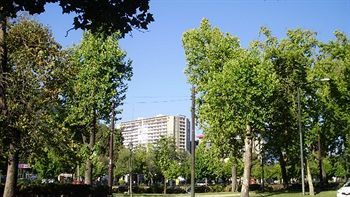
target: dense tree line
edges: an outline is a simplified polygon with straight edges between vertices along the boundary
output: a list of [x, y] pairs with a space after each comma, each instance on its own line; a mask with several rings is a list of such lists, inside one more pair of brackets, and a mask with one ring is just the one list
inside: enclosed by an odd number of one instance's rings
[[[125, 52], [120, 49], [118, 45], [119, 33], [108, 36], [86, 32], [81, 43], [73, 48], [63, 50], [54, 40], [49, 30], [35, 21], [24, 19], [10, 25], [7, 34], [8, 60], [9, 70], [3, 78], [6, 85], [7, 113], [4, 118], [7, 127], [17, 131], [12, 133], [1, 132], [1, 150], [9, 157], [11, 153], [11, 141], [15, 139], [16, 163], [31, 163], [43, 178], [56, 177], [58, 172], [73, 171], [80, 161], [86, 160], [85, 169], [85, 184], [92, 184], [92, 164], [93, 156], [99, 151], [105, 151], [110, 131], [101, 121], [109, 122], [111, 109], [112, 103], [119, 107], [125, 97], [126, 83], [132, 76], [131, 61], [127, 60]], [[13, 169], [15, 178], [18, 169]], [[8, 172], [7, 177], [12, 174]]]
[[[125, 96], [128, 82], [132, 75], [131, 61], [126, 59], [126, 52], [120, 49], [117, 41], [122, 37], [118, 33], [107, 35], [97, 33], [85, 32], [81, 43], [70, 48], [64, 49], [55, 41], [49, 29], [35, 21], [25, 18], [17, 20], [9, 26], [7, 31], [8, 63], [12, 67], [4, 78], [7, 85], [8, 113], [5, 120], [11, 121], [10, 127], [17, 130], [19, 136], [16, 140], [16, 150], [19, 163], [27, 163], [31, 165], [31, 171], [38, 175], [38, 180], [45, 179], [52, 179], [57, 180], [57, 176], [62, 173], [75, 173], [76, 179], [83, 178], [85, 184], [90, 184], [106, 176], [108, 164], [108, 141], [111, 131], [109, 127], [111, 110], [118, 112], [119, 108], [110, 109], [113, 103], [120, 108]], [[156, 146], [142, 147], [134, 147], [132, 151], [122, 146], [121, 130], [115, 129], [114, 134], [115, 181], [121, 180], [126, 175], [130, 173], [131, 166], [133, 174], [143, 174], [145, 182], [151, 185], [157, 183], [165, 182], [165, 189], [168, 182], [181, 176], [187, 179], [189, 178], [189, 154], [183, 151], [176, 151], [174, 140], [170, 138], [162, 138]], [[2, 141], [1, 146], [2, 157], [6, 158], [9, 151], [8, 143], [9, 143], [8, 135], [2, 131], [1, 136]], [[2, 159], [1, 170], [6, 172], [6, 164]], [[16, 169], [14, 175], [17, 180]]]
[[[336, 31], [334, 40], [323, 42], [317, 40], [315, 32], [298, 29], [288, 31], [285, 38], [277, 39], [268, 28], [261, 28], [261, 39], [250, 43], [249, 47], [242, 47], [238, 38], [211, 26], [208, 20], [203, 20], [199, 28], [184, 32], [183, 41], [187, 62], [186, 73], [190, 82], [196, 89], [197, 117], [205, 135], [203, 142], [199, 144], [196, 156], [196, 179], [232, 181], [232, 191], [238, 191], [237, 179], [241, 176], [242, 196], [248, 196], [250, 178], [254, 177], [260, 179], [280, 179], [286, 188], [294, 181], [301, 181], [300, 169], [299, 134], [301, 128], [303, 136], [305, 166], [310, 194], [313, 190], [314, 176], [322, 187], [332, 177], [348, 178], [350, 170], [349, 130], [350, 118], [349, 114], [350, 41], [344, 33]], [[93, 180], [106, 174], [108, 163], [108, 139], [111, 131], [108, 127], [111, 111], [117, 111], [124, 100], [128, 82], [132, 75], [131, 61], [126, 58], [126, 53], [118, 46], [118, 40], [134, 28], [146, 29], [153, 18], [148, 12], [148, 1], [135, 1], [133, 5], [115, 4], [98, 4], [97, 10], [108, 7], [112, 15], [106, 14], [101, 18], [91, 15], [91, 6], [67, 1], [43, 1], [32, 3], [4, 1], [0, 3], [1, 10], [0, 19], [0, 83], [0, 135], [1, 171], [8, 171], [4, 196], [14, 196], [17, 179], [18, 163], [30, 163], [34, 171], [42, 178], [53, 178], [63, 172], [84, 172], [85, 184], [92, 184]], [[117, 179], [129, 173], [142, 174], [150, 185], [163, 180], [164, 192], [168, 181], [181, 177], [189, 179], [190, 158], [188, 153], [176, 150], [173, 139], [163, 138], [154, 146], [136, 147], [132, 150], [122, 147], [122, 137], [119, 130], [115, 130], [115, 174]], [[78, 16], [74, 21], [74, 28], [86, 29], [82, 42], [72, 48], [64, 49], [55, 41], [49, 29], [34, 21], [26, 19], [8, 23], [8, 18], [16, 16], [18, 11], [26, 10], [31, 14], [43, 12], [46, 2], [59, 2], [64, 12], [76, 12]], [[261, 170], [265, 162], [264, 178]]]
[[[57, 85], [59, 81], [64, 82], [68, 79], [60, 78], [56, 75], [61, 72], [54, 69], [60, 68], [59, 64], [67, 65], [65, 61], [70, 62], [65, 55], [71, 55], [70, 52], [60, 55], [61, 51], [48, 31], [41, 28], [34, 29], [35, 33], [28, 29], [23, 32], [27, 39], [23, 39], [21, 35], [9, 32], [12, 25], [8, 23], [10, 18], [15, 18], [19, 12], [26, 11], [30, 14], [39, 14], [45, 11], [45, 3], [58, 3], [64, 13], [76, 13], [73, 23], [72, 28], [90, 31], [94, 39], [104, 41], [107, 37], [112, 36], [116, 33], [123, 36], [134, 28], [139, 29], [147, 29], [148, 24], [153, 21], [152, 14], [148, 13], [149, 5], [148, 0], [128, 1], [79, 2], [54, 0], [32, 1], [0, 1], [0, 117], [1, 135], [4, 146], [3, 150], [7, 163], [7, 172], [4, 196], [14, 196], [17, 179], [17, 166], [20, 155], [24, 149], [21, 145], [29, 145], [23, 142], [27, 138], [32, 142], [36, 139], [59, 135], [55, 132], [46, 136], [39, 136], [51, 130], [52, 126], [66, 128], [66, 120], [56, 120], [62, 117], [51, 116], [50, 111], [57, 115], [60, 110], [64, 110], [71, 104], [62, 92], [68, 90]], [[90, 123], [89, 150], [91, 155], [94, 142], [94, 135], [97, 129], [98, 118], [104, 115], [101, 111], [102, 105], [92, 105], [93, 111], [88, 112], [92, 118]], [[116, 64], [123, 64], [123, 59], [112, 60], [107, 58], [107, 63]], [[108, 83], [118, 83], [128, 78], [115, 79], [110, 75], [112, 81]], [[78, 125], [86, 128], [75, 128], [81, 131], [87, 132], [86, 123]], [[90, 89], [85, 91], [92, 93], [92, 97], [98, 97], [97, 93]], [[122, 99], [123, 93], [117, 94], [115, 99]], [[87, 65], [89, 58], [85, 57], [87, 61], [78, 62]], [[102, 71], [97, 69], [97, 74], [107, 74]], [[12, 31], [20, 31], [21, 29], [13, 27]], [[121, 72], [120, 68], [109, 72]], [[72, 72], [83, 73], [79, 69]], [[111, 90], [105, 99], [110, 98]], [[66, 132], [63, 128], [58, 132]], [[87, 174], [91, 174], [91, 170], [87, 170]], [[60, 73], [66, 76], [66, 71]], [[114, 84], [108, 88], [115, 88]], [[109, 91], [102, 87], [103, 91]], [[100, 100], [94, 99], [95, 103]], [[92, 163], [87, 160], [87, 164]], [[83, 113], [88, 111], [79, 111]], [[45, 140], [37, 140], [40, 142]], [[65, 146], [69, 146], [68, 142]]]
[[[320, 185], [325, 184], [332, 176], [343, 177], [349, 177], [349, 169], [347, 165], [349, 158], [349, 95], [350, 43], [345, 34], [339, 31], [335, 31], [335, 39], [327, 43], [317, 40], [315, 32], [300, 29], [288, 30], [286, 37], [281, 39], [274, 36], [270, 30], [264, 27], [260, 30], [261, 39], [250, 43], [249, 47], [245, 48], [240, 45], [238, 38], [211, 26], [206, 18], [197, 29], [190, 30], [184, 33], [183, 40], [187, 63], [186, 73], [191, 84], [197, 89], [197, 116], [199, 120], [199, 125], [204, 131], [207, 142], [213, 144], [221, 158], [233, 158], [234, 166], [243, 160], [242, 196], [248, 196], [248, 183], [252, 173], [251, 169], [253, 164], [254, 154], [253, 145], [260, 141], [265, 162], [280, 165], [280, 172], [285, 188], [290, 184], [290, 180], [300, 180], [300, 152], [299, 131], [302, 130], [305, 160], [305, 166], [310, 193], [313, 194], [313, 172], [318, 171], [317, 176]], [[212, 170], [209, 176], [215, 174]]]

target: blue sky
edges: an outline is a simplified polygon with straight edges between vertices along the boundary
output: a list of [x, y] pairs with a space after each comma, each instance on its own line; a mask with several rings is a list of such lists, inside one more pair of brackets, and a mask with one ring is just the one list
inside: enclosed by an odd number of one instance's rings
[[[190, 29], [198, 27], [202, 18], [207, 18], [213, 26], [219, 27], [223, 32], [227, 32], [240, 38], [241, 44], [245, 47], [253, 40], [259, 39], [259, 30], [261, 26], [266, 26], [271, 29], [274, 35], [282, 39], [288, 29], [300, 28], [307, 29], [317, 32], [318, 40], [327, 41], [334, 38], [333, 33], [336, 29], [345, 32], [350, 38], [350, 0], [321, 0], [317, 1], [309, 0], [249, 0], [245, 1], [221, 0], [151, 0], [150, 5], [155, 21], [149, 26], [149, 30], [142, 32], [135, 30], [120, 41], [121, 47], [127, 52], [128, 56], [133, 62], [134, 76], [130, 82], [124, 106], [122, 106], [123, 112], [120, 116], [122, 121], [135, 119], [141, 117], [149, 117], [160, 114], [174, 115], [181, 114], [190, 117], [190, 87], [183, 72], [186, 65], [181, 39], [183, 33]], [[64, 47], [68, 47], [75, 43], [79, 43], [82, 35], [82, 31], [70, 31], [67, 37], [65, 37], [67, 30], [71, 28], [73, 15], [62, 15], [60, 9], [57, 5], [49, 4], [44, 14], [37, 16], [38, 20], [50, 27], [57, 41]]]

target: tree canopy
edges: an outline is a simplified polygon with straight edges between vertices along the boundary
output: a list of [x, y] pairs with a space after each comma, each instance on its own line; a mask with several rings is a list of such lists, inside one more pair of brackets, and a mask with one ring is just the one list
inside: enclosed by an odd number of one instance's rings
[[152, 14], [149, 11], [149, 0], [144, 0], [126, 1], [122, 0], [112, 1], [105, 0], [99, 1], [85, 1], [63, 0], [41, 0], [37, 1], [17, 0], [5, 0], [0, 2], [0, 19], [2, 20], [7, 17], [16, 18], [18, 11], [28, 11], [30, 15], [43, 13], [45, 10], [45, 5], [48, 3], [58, 3], [61, 8], [63, 14], [70, 13], [75, 13], [76, 15], [73, 21], [73, 29], [91, 30], [93, 32], [101, 32], [105, 34], [110, 35], [116, 32], [119, 32], [123, 35], [129, 32], [134, 28], [139, 29], [147, 29], [150, 22], [154, 21]]

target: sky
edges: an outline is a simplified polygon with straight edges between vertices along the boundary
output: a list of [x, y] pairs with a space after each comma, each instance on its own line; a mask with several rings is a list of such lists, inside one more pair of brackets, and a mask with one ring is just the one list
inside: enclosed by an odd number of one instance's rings
[[[133, 77], [129, 83], [125, 102], [121, 108], [123, 112], [119, 115], [122, 121], [151, 117], [157, 115], [184, 115], [190, 118], [190, 86], [184, 73], [186, 63], [181, 39], [184, 32], [198, 27], [203, 18], [207, 18], [212, 25], [239, 38], [243, 47], [247, 47], [251, 41], [259, 39], [259, 28], [266, 25], [276, 37], [283, 38], [288, 29], [302, 28], [317, 32], [317, 38], [322, 41], [334, 39], [333, 32], [337, 30], [344, 31], [350, 38], [350, 0], [254, 0], [172, 0], [150, 0], [150, 12], [154, 15], [155, 21], [149, 25], [148, 31], [141, 31], [135, 30], [120, 41], [121, 48], [127, 52], [127, 57], [133, 61]], [[46, 8], [46, 12], [35, 17], [42, 23], [49, 26], [56, 40], [64, 47], [69, 47], [80, 42], [82, 35], [82, 31], [69, 31], [66, 37], [66, 33], [72, 26], [74, 14], [70, 15], [62, 15], [59, 5], [49, 4]]]

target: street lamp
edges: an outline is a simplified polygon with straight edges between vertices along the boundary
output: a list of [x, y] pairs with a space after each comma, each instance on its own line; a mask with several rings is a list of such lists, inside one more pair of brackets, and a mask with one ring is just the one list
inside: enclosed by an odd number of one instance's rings
[[114, 135], [115, 125], [115, 104], [113, 101], [111, 108], [112, 113], [111, 114], [111, 123], [110, 127], [111, 127], [110, 131], [109, 148], [109, 166], [108, 181], [108, 185], [111, 193], [112, 193], [113, 179], [113, 153], [114, 155], [113, 148]]
[[191, 99], [192, 99], [191, 116], [191, 120], [192, 124], [191, 133], [191, 152], [192, 156], [191, 165], [191, 197], [195, 197], [195, 142], [196, 144], [195, 139], [195, 93], [196, 91], [194, 85], [192, 88]]
[[300, 97], [300, 88], [299, 86], [297, 90], [297, 94], [298, 112], [298, 125], [299, 129], [300, 147], [300, 156], [301, 168], [301, 172], [302, 190], [302, 194], [305, 195], [305, 191], [304, 174], [304, 167], [303, 144], [303, 138], [301, 124], [301, 114]]
[[264, 152], [263, 148], [264, 150], [265, 141], [261, 135], [258, 138], [258, 142], [256, 143], [259, 143], [255, 146], [255, 150], [258, 155], [258, 158], [260, 159], [261, 165], [260, 163], [261, 167], [261, 190], [264, 191], [264, 183], [265, 185], [264, 180]]
[[129, 191], [130, 197], [134, 196], [133, 195], [132, 190], [132, 150], [133, 146], [132, 142], [129, 142], [129, 146], [128, 147], [130, 152], [129, 163]]
[[[298, 87], [297, 90], [297, 94], [298, 112], [298, 121], [299, 129], [300, 147], [300, 156], [301, 168], [301, 172], [302, 190], [302, 194], [305, 195], [305, 187], [304, 176], [305, 178], [304, 171], [304, 161], [303, 144], [303, 136], [301, 122], [301, 111], [300, 98], [300, 94], [301, 90], [299, 85]], [[312, 81], [315, 82], [321, 82], [330, 81], [330, 78], [323, 78], [321, 79]]]

